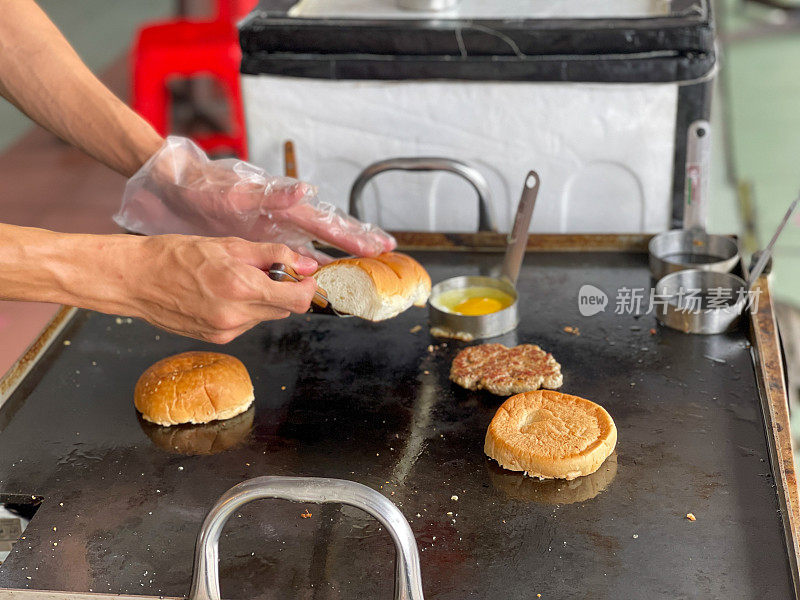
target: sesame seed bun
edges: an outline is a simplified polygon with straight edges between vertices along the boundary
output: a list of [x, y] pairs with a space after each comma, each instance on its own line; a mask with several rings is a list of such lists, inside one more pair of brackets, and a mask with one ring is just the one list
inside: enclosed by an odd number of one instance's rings
[[254, 400], [254, 390], [248, 373], [244, 365], [237, 358], [224, 354], [209, 352], [187, 352], [160, 360], [145, 371], [136, 384], [134, 395], [134, 405], [145, 420], [164, 426], [186, 423], [198, 424], [231, 418], [245, 411]]

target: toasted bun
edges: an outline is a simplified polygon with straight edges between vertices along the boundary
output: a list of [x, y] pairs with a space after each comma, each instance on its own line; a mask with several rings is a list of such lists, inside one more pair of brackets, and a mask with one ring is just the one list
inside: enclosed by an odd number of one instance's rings
[[245, 411], [254, 400], [254, 390], [248, 373], [244, 365], [236, 358], [228, 355], [210, 352], [187, 352], [160, 360], [146, 370], [139, 379], [135, 387], [134, 404], [145, 420], [164, 426], [186, 423], [200, 424], [233, 417]]
[[490, 424], [485, 439], [485, 453], [507, 470], [523, 471], [530, 476], [546, 479], [555, 478], [571, 480], [595, 472], [615, 448], [617, 437], [616, 428], [611, 417], [601, 406], [582, 398], [548, 390], [538, 390], [512, 396], [501, 405]]
[[389, 252], [375, 258], [390, 267], [403, 282], [410, 282], [415, 286], [412, 301], [413, 305], [420, 307], [425, 306], [431, 291], [431, 280], [426, 270], [415, 260], [409, 256], [404, 254], [393, 252]]
[[336, 310], [374, 321], [379, 321], [391, 318], [408, 309], [411, 305], [424, 306], [430, 294], [431, 280], [424, 268], [412, 258], [403, 254], [393, 252], [383, 254], [373, 258], [352, 258], [340, 259], [322, 267], [314, 276], [318, 286], [324, 290], [333, 306]]

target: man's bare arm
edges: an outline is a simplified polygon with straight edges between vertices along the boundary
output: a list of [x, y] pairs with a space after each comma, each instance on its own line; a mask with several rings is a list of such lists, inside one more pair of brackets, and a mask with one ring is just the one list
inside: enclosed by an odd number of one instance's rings
[[60, 32], [33, 0], [0, 0], [0, 94], [46, 129], [127, 177], [131, 176], [163, 143], [162, 137], [141, 117], [123, 103], [94, 76]]
[[0, 224], [0, 299], [42, 301], [72, 305], [108, 313], [142, 318], [169, 331], [218, 343], [225, 343], [263, 321], [284, 318], [291, 312], [302, 313], [307, 310], [316, 288], [313, 278], [309, 277], [299, 283], [279, 283], [271, 280], [263, 271], [276, 262], [286, 263], [302, 274], [311, 275], [318, 264], [279, 244], [258, 244], [235, 238], [210, 238], [176, 235], [151, 236], [62, 234], [39, 229]]

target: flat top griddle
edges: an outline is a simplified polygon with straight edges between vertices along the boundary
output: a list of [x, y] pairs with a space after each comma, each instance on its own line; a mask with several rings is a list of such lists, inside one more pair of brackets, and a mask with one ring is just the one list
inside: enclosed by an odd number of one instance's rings
[[[619, 253], [529, 253], [519, 279], [521, 323], [513, 341], [535, 343], [552, 352], [564, 368], [564, 391], [600, 402], [614, 418], [620, 434], [616, 452], [595, 475], [572, 482], [539, 482], [499, 469], [482, 452], [485, 430], [502, 398], [458, 388], [448, 381], [449, 362], [463, 343], [429, 338], [424, 309], [413, 309], [390, 321], [378, 324], [310, 315], [262, 325], [223, 348], [246, 363], [255, 383], [255, 408], [233, 422], [215, 428], [162, 430], [143, 423], [132, 406], [133, 387], [142, 370], [173, 352], [213, 347], [167, 334], [142, 323], [81, 311], [0, 410], [0, 492], [43, 496], [41, 507], [0, 571], [0, 588], [179, 596], [189, 593], [194, 541], [205, 513], [229, 486], [256, 475], [306, 475], [351, 479], [380, 490], [398, 505], [410, 522], [420, 547], [425, 595], [430, 599], [508, 598], [792, 598], [792, 577], [746, 331], [709, 337], [691, 336], [657, 327], [654, 317], [614, 313], [617, 288], [651, 287], [645, 254]], [[220, 545], [222, 594], [228, 598], [390, 598], [392, 593], [393, 545], [377, 523], [356, 510], [262, 500], [247, 506], [227, 527]], [[483, 274], [498, 256], [474, 252], [415, 252], [435, 281], [459, 274]], [[588, 318], [578, 314], [578, 289], [591, 282], [611, 296], [608, 310]], [[580, 336], [564, 333], [564, 326], [579, 326]]]

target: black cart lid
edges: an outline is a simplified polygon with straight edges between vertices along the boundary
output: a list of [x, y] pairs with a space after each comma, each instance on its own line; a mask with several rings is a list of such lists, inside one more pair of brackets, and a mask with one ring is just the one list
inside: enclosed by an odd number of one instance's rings
[[239, 27], [243, 54], [242, 73], [263, 73], [327, 79], [439, 79], [528, 81], [664, 82], [693, 80], [708, 76], [715, 64], [713, 23], [707, 1], [678, 0], [648, 16], [614, 16], [613, 2], [604, 4], [597, 17], [562, 17], [557, 11], [552, 18], [404, 18], [401, 12], [398, 18], [356, 16], [297, 17], [284, 2], [265, 0]]

